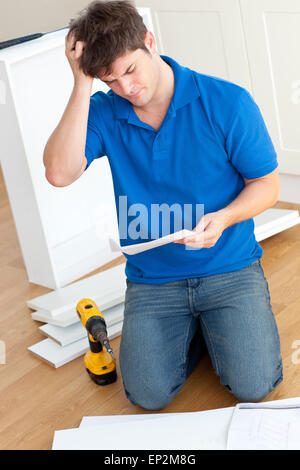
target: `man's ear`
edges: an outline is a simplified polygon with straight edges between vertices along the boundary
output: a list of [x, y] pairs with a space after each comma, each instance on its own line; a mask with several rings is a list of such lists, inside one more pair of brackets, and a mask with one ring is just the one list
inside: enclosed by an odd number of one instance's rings
[[145, 45], [149, 51], [152, 55], [156, 52], [156, 47], [155, 38], [152, 32], [151, 31], [147, 31], [145, 35]]

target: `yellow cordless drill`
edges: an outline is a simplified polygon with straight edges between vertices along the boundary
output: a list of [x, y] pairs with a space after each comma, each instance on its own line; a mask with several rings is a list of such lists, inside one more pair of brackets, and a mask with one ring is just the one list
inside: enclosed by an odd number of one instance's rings
[[106, 385], [115, 382], [117, 378], [116, 367], [116, 360], [108, 339], [106, 325], [104, 317], [93, 300], [85, 298], [79, 301], [76, 307], [77, 313], [83, 325], [87, 330], [90, 347], [90, 351], [85, 354], [84, 360], [87, 371], [94, 382], [99, 385]]

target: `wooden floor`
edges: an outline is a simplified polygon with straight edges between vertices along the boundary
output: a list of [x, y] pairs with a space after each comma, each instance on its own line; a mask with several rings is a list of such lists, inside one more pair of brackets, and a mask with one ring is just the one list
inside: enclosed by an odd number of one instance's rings
[[[0, 171], [0, 303], [1, 307], [0, 326], [0, 339], [6, 343], [6, 364], [0, 364], [0, 449], [51, 449], [55, 430], [78, 427], [83, 416], [96, 415], [155, 413], [132, 405], [124, 395], [118, 363], [118, 379], [115, 383], [105, 387], [99, 387], [92, 382], [85, 370], [82, 356], [57, 370], [31, 354], [26, 348], [43, 339], [37, 328], [42, 324], [31, 319], [31, 311], [26, 305], [26, 300], [47, 293], [50, 289], [29, 283], [28, 280], [2, 175]], [[269, 286], [273, 311], [276, 317], [280, 335], [284, 370], [284, 381], [265, 400], [270, 400], [300, 396], [300, 224], [261, 242], [264, 252], [262, 264]], [[209, 357], [205, 355], [170, 406], [159, 412], [180, 412], [205, 410], [236, 405], [237, 401], [220, 383], [213, 370]], [[300, 210], [299, 205], [278, 202], [274, 207]], [[115, 338], [111, 344], [118, 360], [120, 338]], [[122, 256], [106, 267], [125, 262]], [[293, 347], [293, 342], [299, 340], [299, 355]], [[92, 273], [100, 272], [103, 268]]]

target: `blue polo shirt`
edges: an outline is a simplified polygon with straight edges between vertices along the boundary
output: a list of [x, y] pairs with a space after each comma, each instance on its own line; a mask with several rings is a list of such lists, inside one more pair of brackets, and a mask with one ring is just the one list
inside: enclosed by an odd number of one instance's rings
[[[166, 115], [158, 131], [139, 119], [130, 102], [110, 90], [106, 93], [99, 91], [91, 96], [85, 152], [89, 167], [94, 159], [104, 156], [108, 157], [113, 179], [121, 246], [149, 241], [182, 228], [194, 228], [202, 216], [201, 206], [204, 214], [220, 210], [232, 202], [245, 187], [243, 178], [252, 179], [261, 177], [273, 171], [278, 165], [276, 153], [259, 108], [247, 90], [236, 84], [220, 78], [199, 73], [181, 65], [168, 56], [160, 55], [162, 59], [173, 68], [175, 89]], [[184, 245], [172, 243], [134, 255], [127, 255], [125, 272], [130, 282], [159, 284], [181, 279], [207, 276], [239, 270], [262, 256], [263, 251], [254, 234], [254, 219], [248, 219], [225, 229], [216, 244], [212, 248], [189, 249]], [[181, 217], [182, 225], [177, 223]]]

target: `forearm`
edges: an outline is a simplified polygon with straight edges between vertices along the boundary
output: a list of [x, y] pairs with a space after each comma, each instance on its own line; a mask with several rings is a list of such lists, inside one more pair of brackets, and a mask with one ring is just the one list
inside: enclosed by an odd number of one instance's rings
[[73, 175], [76, 175], [82, 166], [85, 150], [85, 146], [91, 87], [87, 86], [74, 86], [73, 90], [68, 103], [60, 122], [50, 137], [47, 143], [44, 151], [43, 160], [46, 171], [47, 180], [58, 181], [71, 180]]
[[262, 180], [249, 183], [245, 187], [235, 199], [227, 206], [219, 211], [217, 213], [224, 215], [225, 225], [225, 229], [235, 224], [252, 218], [271, 207], [277, 202], [279, 195], [278, 188], [271, 182]]

